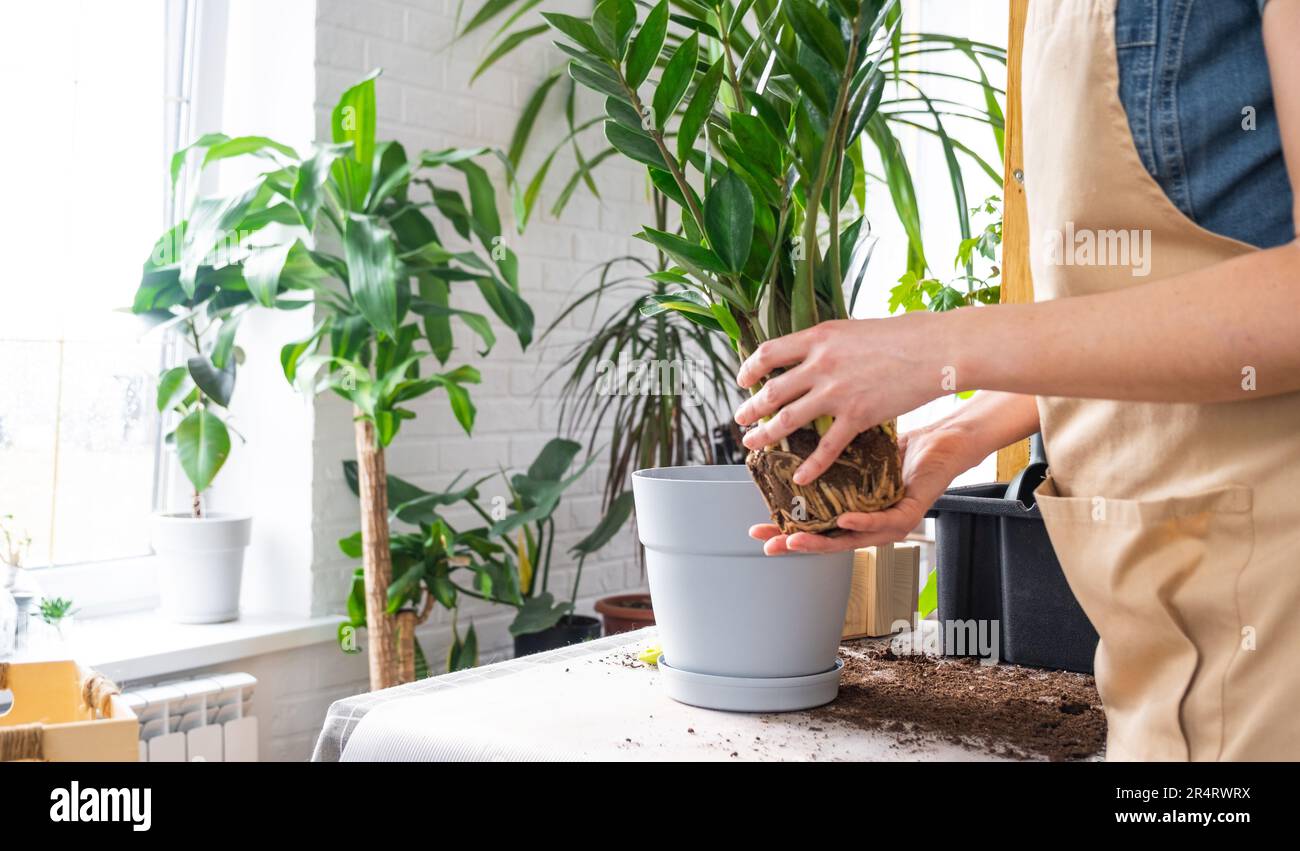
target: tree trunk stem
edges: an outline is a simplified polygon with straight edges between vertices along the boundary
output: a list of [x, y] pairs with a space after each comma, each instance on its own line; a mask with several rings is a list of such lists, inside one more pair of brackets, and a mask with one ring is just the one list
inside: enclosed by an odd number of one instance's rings
[[372, 691], [399, 684], [399, 671], [394, 631], [394, 619], [387, 611], [388, 588], [391, 582], [391, 555], [387, 510], [386, 466], [383, 451], [377, 444], [373, 423], [361, 418], [358, 411], [355, 429], [358, 464], [358, 485], [360, 504], [370, 683]]

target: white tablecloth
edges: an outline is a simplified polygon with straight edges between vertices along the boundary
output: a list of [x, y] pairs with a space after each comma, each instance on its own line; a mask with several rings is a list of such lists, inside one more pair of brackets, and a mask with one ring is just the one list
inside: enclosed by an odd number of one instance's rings
[[319, 761], [556, 760], [843, 760], [990, 759], [988, 755], [943, 742], [905, 743], [884, 732], [848, 728], [810, 712], [751, 714], [710, 711], [677, 703], [663, 694], [656, 669], [635, 661], [638, 652], [658, 642], [653, 627], [537, 655], [486, 666], [338, 701], [331, 707], [312, 759]]

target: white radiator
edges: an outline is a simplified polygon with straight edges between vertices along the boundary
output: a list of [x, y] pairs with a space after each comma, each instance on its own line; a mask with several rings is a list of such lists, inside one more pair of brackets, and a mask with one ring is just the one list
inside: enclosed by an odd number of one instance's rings
[[258, 724], [251, 712], [251, 699], [257, 679], [246, 673], [229, 673], [163, 683], [126, 692], [123, 697], [140, 719], [140, 762], [239, 762], [258, 761]]

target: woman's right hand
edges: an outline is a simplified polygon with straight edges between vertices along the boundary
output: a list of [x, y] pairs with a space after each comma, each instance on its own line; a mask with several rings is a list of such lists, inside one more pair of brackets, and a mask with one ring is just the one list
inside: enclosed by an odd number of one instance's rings
[[829, 535], [800, 532], [785, 536], [775, 524], [760, 524], [749, 529], [751, 537], [764, 541], [764, 554], [835, 552], [901, 541], [917, 527], [930, 507], [958, 475], [978, 463], [984, 456], [983, 448], [975, 446], [968, 429], [940, 422], [905, 434], [899, 437], [905, 489], [903, 498], [892, 507], [878, 512], [845, 514], [838, 517], [839, 532]]
[[953, 414], [929, 425], [900, 436], [905, 490], [902, 500], [894, 506], [881, 512], [846, 514], [839, 518], [840, 531], [831, 536], [806, 533], [784, 534], [773, 524], [760, 524], [750, 528], [750, 536], [763, 541], [765, 554], [833, 552], [900, 541], [917, 526], [933, 503], [961, 473], [977, 465], [991, 453], [1039, 431], [1039, 416], [1034, 396], [982, 390], [973, 399], [960, 405]]

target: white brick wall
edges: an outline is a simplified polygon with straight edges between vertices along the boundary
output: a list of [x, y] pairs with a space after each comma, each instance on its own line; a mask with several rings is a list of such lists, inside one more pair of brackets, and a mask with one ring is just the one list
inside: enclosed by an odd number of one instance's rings
[[[561, 55], [544, 39], [520, 49], [469, 85], [470, 78], [483, 54], [484, 37], [496, 26], [485, 27], [482, 37], [452, 43], [455, 0], [317, 0], [317, 135], [327, 137], [330, 111], [341, 91], [375, 66], [385, 69], [377, 84], [380, 138], [400, 139], [411, 154], [425, 148], [477, 145], [508, 145], [516, 116], [544, 71], [555, 66]], [[477, 477], [503, 466], [525, 466], [556, 430], [558, 382], [539, 387], [540, 381], [572, 342], [582, 338], [587, 317], [571, 319], [547, 345], [536, 342], [524, 353], [504, 328], [498, 327], [499, 344], [487, 358], [477, 358], [472, 341], [464, 338], [452, 361], [472, 363], [483, 371], [483, 384], [473, 390], [478, 416], [473, 437], [467, 437], [455, 422], [441, 393], [417, 402], [418, 419], [407, 423], [388, 454], [389, 472], [428, 487], [443, 486], [464, 468]], [[559, 221], [547, 209], [569, 173], [559, 157], [525, 235], [506, 235], [520, 259], [521, 289], [536, 313], [539, 335], [566, 302], [578, 280], [595, 264], [616, 254], [648, 253], [630, 236], [649, 215], [641, 169], [610, 159], [599, 173], [600, 201], [581, 189]], [[317, 401], [315, 443], [313, 614], [339, 612], [354, 564], [337, 553], [336, 539], [357, 529], [355, 500], [341, 482], [340, 460], [355, 457], [350, 412], [341, 400], [323, 397]], [[550, 590], [567, 596], [575, 567], [564, 551], [585, 535], [598, 519], [602, 468], [598, 463], [570, 493], [560, 508]], [[629, 530], [585, 566], [578, 609], [589, 612], [596, 597], [643, 586]], [[508, 654], [510, 609], [468, 600], [461, 608], [459, 629], [475, 623], [484, 662]], [[449, 641], [449, 615], [440, 609], [419, 636], [433, 666], [441, 666]], [[535, 130], [535, 149], [522, 170], [530, 176], [542, 152], [566, 133], [563, 121], [541, 120]], [[459, 305], [487, 312], [475, 289], [469, 287], [453, 294]], [[547, 6], [581, 12], [582, 2], [552, 3]], [[594, 152], [603, 141], [595, 129], [584, 149]], [[441, 185], [457, 185], [455, 172], [435, 175]], [[499, 176], [496, 162], [484, 164]]]

